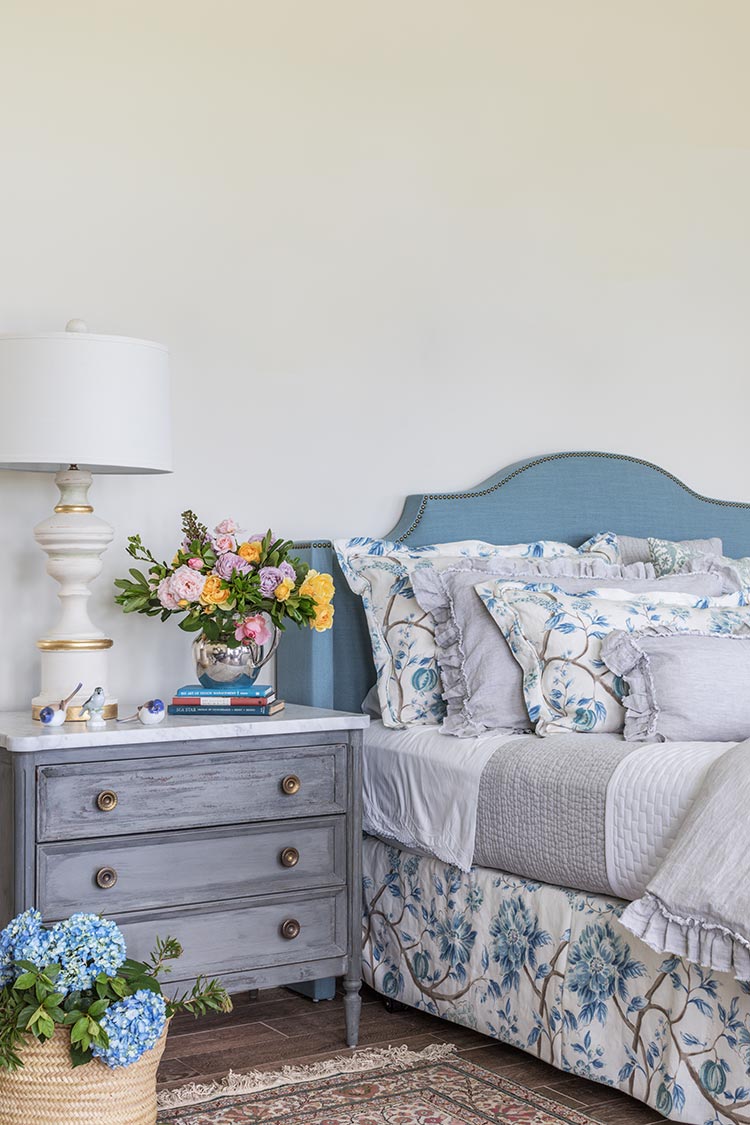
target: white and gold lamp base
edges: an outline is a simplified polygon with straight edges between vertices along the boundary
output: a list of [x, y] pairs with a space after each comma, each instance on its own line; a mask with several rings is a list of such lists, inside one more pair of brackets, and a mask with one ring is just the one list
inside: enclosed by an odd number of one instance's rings
[[41, 655], [41, 691], [32, 701], [32, 717], [39, 720], [42, 708], [58, 705], [80, 681], [82, 688], [67, 704], [67, 721], [83, 721], [88, 713], [81, 713], [81, 706], [98, 686], [104, 690], [106, 700], [103, 719], [117, 719], [117, 701], [108, 692], [108, 651], [114, 642], [92, 624], [88, 613], [89, 585], [99, 574], [102, 568], [101, 557], [114, 536], [112, 527], [94, 514], [93, 508], [88, 501], [88, 491], [92, 481], [91, 473], [73, 467], [57, 473], [55, 478], [61, 496], [52, 516], [38, 524], [34, 530], [36, 540], [48, 556], [47, 571], [60, 584], [59, 597], [63, 611], [55, 627], [36, 643]]

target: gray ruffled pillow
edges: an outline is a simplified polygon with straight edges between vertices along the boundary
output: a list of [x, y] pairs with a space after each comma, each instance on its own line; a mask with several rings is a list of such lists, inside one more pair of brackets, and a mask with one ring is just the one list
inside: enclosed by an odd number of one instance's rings
[[471, 558], [442, 571], [426, 565], [415, 572], [412, 581], [417, 600], [422, 609], [432, 614], [436, 623], [435, 638], [447, 713], [440, 730], [459, 737], [473, 737], [491, 730], [515, 732], [532, 730], [524, 699], [522, 670], [474, 588], [479, 578], [531, 581], [550, 578], [567, 593], [582, 593], [595, 586], [621, 588], [637, 593], [681, 592], [714, 598], [735, 590], [721, 574], [704, 571], [656, 579], [651, 564], [638, 563], [625, 567], [595, 559], [535, 559], [507, 560]]
[[735, 742], [750, 738], [750, 631], [731, 634], [677, 633], [655, 626], [635, 632], [614, 631], [602, 643], [602, 658], [609, 669], [624, 681], [622, 703], [625, 709], [624, 738], [628, 741], [642, 741], [655, 738], [661, 741], [686, 741]]

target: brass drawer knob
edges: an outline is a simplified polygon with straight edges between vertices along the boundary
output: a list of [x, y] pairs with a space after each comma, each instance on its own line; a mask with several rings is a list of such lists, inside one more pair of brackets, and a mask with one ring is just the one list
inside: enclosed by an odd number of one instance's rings
[[96, 882], [99, 887], [103, 889], [111, 889], [117, 882], [118, 876], [116, 871], [110, 867], [104, 867], [97, 872], [96, 877]]
[[298, 864], [300, 856], [299, 851], [293, 847], [289, 847], [282, 850], [280, 854], [280, 861], [283, 867], [288, 868], [293, 868]]
[[114, 810], [118, 803], [118, 798], [117, 793], [111, 790], [105, 790], [100, 792], [96, 800], [97, 807], [104, 812], [108, 812]]
[[298, 920], [291, 918], [285, 920], [281, 926], [281, 933], [282, 937], [288, 940], [292, 940], [298, 937], [301, 930], [301, 926]]
[[293, 795], [298, 793], [301, 788], [301, 782], [298, 776], [293, 774], [285, 776], [282, 780], [281, 787], [283, 792], [288, 795]]

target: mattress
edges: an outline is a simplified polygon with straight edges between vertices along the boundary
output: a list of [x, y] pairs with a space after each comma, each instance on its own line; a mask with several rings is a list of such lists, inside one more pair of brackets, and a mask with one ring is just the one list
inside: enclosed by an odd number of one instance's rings
[[659, 867], [696, 796], [709, 766], [735, 743], [627, 743], [618, 735], [571, 734], [540, 737], [492, 733], [468, 740], [442, 735], [436, 727], [416, 727], [396, 732], [375, 721], [365, 733], [364, 768], [364, 819], [367, 832], [467, 870], [475, 863], [539, 881], [632, 900], [640, 896]]

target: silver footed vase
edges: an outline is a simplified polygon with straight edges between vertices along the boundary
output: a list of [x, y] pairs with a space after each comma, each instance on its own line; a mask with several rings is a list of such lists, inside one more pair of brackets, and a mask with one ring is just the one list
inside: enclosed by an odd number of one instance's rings
[[222, 642], [212, 642], [202, 635], [193, 642], [192, 650], [198, 681], [205, 688], [239, 688], [252, 686], [256, 681], [261, 668], [272, 658], [279, 644], [280, 632], [275, 626], [271, 626], [274, 634], [267, 645], [257, 645], [253, 640], [233, 648]]

